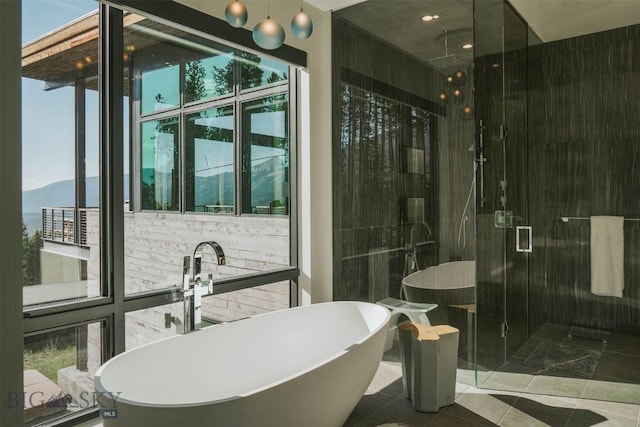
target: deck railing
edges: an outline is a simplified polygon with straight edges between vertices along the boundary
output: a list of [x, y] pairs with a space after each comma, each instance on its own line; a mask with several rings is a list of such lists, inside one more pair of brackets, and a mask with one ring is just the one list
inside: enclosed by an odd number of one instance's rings
[[58, 207], [42, 207], [42, 239], [46, 241], [59, 242], [81, 246], [87, 246], [87, 234], [86, 213], [90, 208]]

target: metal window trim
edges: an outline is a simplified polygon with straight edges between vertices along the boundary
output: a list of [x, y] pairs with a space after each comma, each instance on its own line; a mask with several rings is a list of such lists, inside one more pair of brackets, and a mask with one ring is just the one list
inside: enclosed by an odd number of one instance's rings
[[77, 325], [90, 323], [98, 321], [106, 321], [108, 322], [114, 311], [114, 304], [103, 304], [105, 305], [90, 306], [52, 313], [23, 320], [23, 334], [26, 336]]
[[23, 303], [22, 282], [22, 246], [20, 222], [21, 218], [21, 172], [22, 166], [21, 155], [21, 78], [22, 74], [21, 63], [21, 0], [0, 2], [0, 48], [3, 58], [0, 86], [0, 111], [2, 111], [2, 126], [0, 130], [0, 198], [2, 202], [2, 210], [0, 214], [0, 233], [2, 237], [2, 245], [0, 249], [0, 274], [2, 278], [2, 289], [0, 293], [0, 379], [0, 393], [4, 401], [0, 406], [0, 425], [24, 425], [24, 411], [9, 407], [6, 396], [10, 393], [23, 390], [23, 343], [21, 329], [21, 308]]
[[299, 108], [298, 86], [301, 79], [299, 75], [300, 72], [298, 68], [289, 66], [289, 73], [288, 87], [289, 99], [289, 166], [289, 210], [288, 214], [289, 220], [289, 262], [291, 266], [295, 266], [298, 271], [298, 275], [290, 280], [289, 295], [289, 304], [291, 308], [299, 305], [299, 299], [298, 295], [299, 291], [298, 282], [299, 277], [298, 258], [298, 168], [299, 118], [298, 114]]
[[[282, 268], [262, 272], [217, 279], [214, 282], [212, 294], [204, 297], [207, 297], [269, 284], [287, 280], [297, 280], [300, 270], [296, 267], [284, 267]], [[181, 295], [181, 287], [176, 285], [171, 287], [151, 291], [147, 291], [134, 294], [129, 294], [125, 299], [125, 312], [129, 312], [183, 301]]]
[[[111, 309], [107, 314], [112, 316], [112, 323], [107, 340], [108, 349], [107, 354], [113, 356], [125, 351], [124, 282], [124, 214], [122, 206], [123, 196], [123, 103], [124, 89], [123, 80], [124, 76], [123, 45], [123, 11], [101, 2], [99, 21], [99, 75], [100, 135], [99, 141], [100, 149], [100, 192], [99, 196], [100, 228], [100, 280], [103, 295], [111, 295], [113, 303], [98, 308]], [[97, 307], [87, 309], [97, 311]]]

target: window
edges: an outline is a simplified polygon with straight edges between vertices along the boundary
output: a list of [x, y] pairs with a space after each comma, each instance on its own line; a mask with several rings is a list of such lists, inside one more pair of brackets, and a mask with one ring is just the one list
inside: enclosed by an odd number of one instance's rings
[[179, 163], [180, 159], [179, 148], [179, 120], [176, 116], [160, 120], [155, 120], [142, 123], [142, 205], [143, 209], [164, 210], [179, 210]]
[[[101, 3], [97, 12], [94, 1], [44, 0], [21, 3], [33, 9], [46, 3], [54, 12], [59, 3], [74, 3], [68, 10], [81, 11], [90, 4], [94, 12], [82, 17], [67, 15], [44, 35], [40, 26], [32, 25], [34, 43], [50, 48], [48, 56], [38, 54], [31, 67], [23, 65], [24, 120], [25, 182], [38, 178], [56, 179], [54, 165], [75, 177], [66, 188], [67, 199], [56, 199], [43, 216], [38, 204], [35, 225], [52, 225], [33, 238], [29, 222], [25, 228], [25, 285], [23, 315], [25, 372], [35, 369], [32, 378], [65, 393], [54, 413], [45, 408], [23, 408], [28, 424], [66, 422], [80, 412], [97, 410], [91, 398], [93, 373], [106, 360], [121, 352], [180, 332], [184, 321], [184, 305], [175, 285], [182, 285], [184, 260], [202, 240], [216, 240], [226, 252], [226, 266], [203, 260], [203, 273], [224, 281], [225, 293], [203, 298], [203, 323], [223, 322], [296, 305], [295, 283], [297, 276], [291, 219], [266, 212], [252, 216], [242, 215], [242, 173], [243, 108], [255, 102], [257, 113], [278, 112], [271, 130], [263, 124], [259, 134], [268, 137], [267, 145], [286, 168], [279, 173], [289, 183], [289, 164], [289, 65], [242, 52], [160, 22]], [[242, 61], [250, 57], [254, 80], [246, 91], [241, 83]], [[57, 41], [63, 31], [76, 37], [61, 55]], [[281, 188], [281, 200], [291, 197], [292, 187], [272, 184], [268, 188]], [[24, 20], [38, 18], [44, 9], [22, 14]], [[278, 69], [277, 78], [264, 75], [266, 69]], [[171, 1], [159, 13], [174, 9]], [[41, 193], [52, 197], [53, 187]], [[170, 11], [161, 20], [170, 22]], [[102, 22], [99, 14], [110, 16]]]
[[235, 188], [234, 183], [234, 115], [232, 106], [224, 106], [186, 115], [186, 122], [187, 202], [186, 211], [201, 212], [233, 213]]
[[288, 214], [288, 161], [289, 157], [288, 122], [288, 103], [286, 94], [251, 101], [243, 104], [242, 122], [243, 126], [243, 194], [244, 198], [243, 209], [245, 213], [284, 215]]
[[285, 64], [249, 53], [241, 52], [239, 57], [241, 73], [241, 88], [244, 90], [288, 80], [288, 68]]
[[[149, 32], [150, 25], [140, 22], [147, 45], [132, 52], [131, 59], [135, 78], [130, 84], [139, 86], [141, 102], [134, 99], [131, 107], [140, 124], [140, 201], [133, 210], [175, 211], [226, 214], [289, 215], [289, 138], [288, 65], [262, 56], [229, 48], [186, 34], [167, 38], [160, 31]], [[149, 44], [151, 35], [155, 36], [155, 43]], [[237, 110], [242, 112], [237, 120]]]
[[211, 57], [189, 61], [186, 65], [184, 84], [185, 100], [186, 103], [208, 99], [228, 94], [233, 92], [234, 74], [234, 63], [232, 53], [221, 53], [221, 54]]

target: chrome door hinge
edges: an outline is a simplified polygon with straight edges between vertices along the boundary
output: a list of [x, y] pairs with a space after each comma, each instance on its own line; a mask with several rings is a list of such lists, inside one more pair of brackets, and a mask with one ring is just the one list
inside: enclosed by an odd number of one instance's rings
[[499, 134], [500, 140], [506, 140], [508, 136], [508, 130], [506, 126], [504, 125], [500, 125], [499, 128]]
[[509, 329], [507, 321], [502, 323], [502, 327], [501, 336], [504, 337], [502, 338], [507, 337]]

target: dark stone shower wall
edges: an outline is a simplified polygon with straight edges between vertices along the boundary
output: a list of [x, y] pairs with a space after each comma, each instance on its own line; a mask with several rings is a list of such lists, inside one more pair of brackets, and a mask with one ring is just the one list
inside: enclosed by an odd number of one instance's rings
[[[458, 246], [457, 241], [459, 226], [473, 179], [473, 121], [469, 115], [463, 115], [464, 105], [473, 105], [473, 84], [471, 63], [461, 69], [467, 73], [464, 102], [442, 104], [437, 101], [439, 93], [453, 90], [446, 83], [444, 71], [433, 69], [422, 60], [411, 56], [386, 42], [383, 35], [374, 36], [365, 29], [355, 26], [337, 13], [333, 19], [333, 125], [333, 196], [334, 299], [372, 300], [379, 293], [374, 289], [388, 287], [390, 296], [398, 297], [412, 222], [403, 218], [399, 200], [409, 198], [425, 198], [425, 220], [432, 229], [435, 242], [418, 246], [418, 259], [420, 268], [457, 259], [473, 259], [475, 255], [474, 201], [464, 214], [470, 218], [465, 224], [466, 238]], [[373, 94], [393, 101], [397, 123], [380, 122], [374, 131], [365, 126], [344, 138], [341, 127], [344, 117], [355, 117], [363, 108], [350, 101], [355, 97], [366, 98]], [[404, 151], [407, 147], [425, 149], [425, 174], [408, 173], [403, 169]], [[415, 111], [424, 112], [429, 129], [428, 136], [418, 135]], [[357, 91], [340, 92], [344, 81]], [[426, 240], [425, 232], [419, 226], [418, 241]]]
[[640, 335], [640, 222], [625, 221], [625, 286], [623, 298], [594, 296], [590, 291], [590, 224], [588, 220], [563, 223], [560, 218], [566, 216], [589, 217], [593, 215], [613, 215], [640, 220], [640, 25], [536, 46], [529, 49], [528, 153], [529, 219], [534, 228], [535, 249], [529, 260], [529, 297], [531, 320], [534, 326], [549, 322], [588, 327]]
[[[334, 300], [373, 300], [379, 298], [376, 287], [388, 287], [390, 296], [398, 297], [404, 262], [404, 250], [411, 224], [404, 224], [398, 200], [407, 197], [424, 197], [427, 222], [437, 231], [436, 215], [437, 207], [430, 201], [437, 198], [432, 182], [427, 180], [426, 175], [407, 174], [402, 171], [402, 148], [414, 144], [419, 148], [424, 148], [424, 142], [414, 135], [416, 129], [411, 129], [411, 110], [401, 105], [411, 105], [424, 111], [443, 114], [443, 108], [434, 102], [441, 86], [442, 77], [413, 58], [334, 14], [333, 23], [333, 103], [333, 177], [333, 196]], [[361, 92], [355, 96], [372, 93], [397, 101], [397, 117], [406, 120], [406, 126], [379, 123], [377, 130], [361, 129], [359, 136], [351, 136], [348, 144], [342, 143], [341, 126], [343, 115], [358, 115], [357, 111], [345, 111], [346, 102], [342, 101], [341, 85], [344, 81]], [[425, 167], [436, 173], [435, 162], [425, 159]], [[437, 131], [436, 119], [433, 115], [431, 126], [433, 133]], [[427, 256], [436, 257], [432, 246], [426, 250], [434, 252]]]

